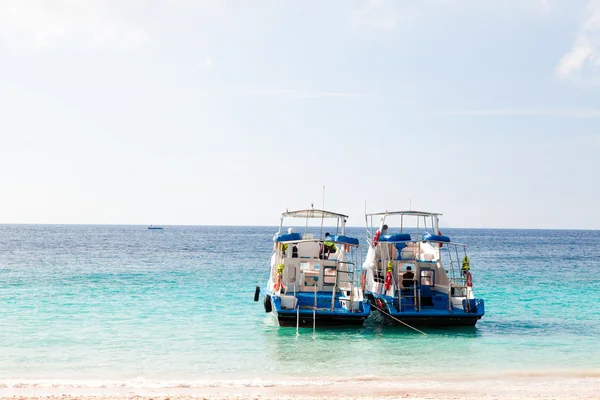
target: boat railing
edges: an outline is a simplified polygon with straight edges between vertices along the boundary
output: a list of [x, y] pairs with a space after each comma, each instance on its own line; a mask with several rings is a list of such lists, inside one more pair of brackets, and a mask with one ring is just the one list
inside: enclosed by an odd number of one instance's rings
[[[462, 261], [466, 254], [467, 245], [455, 242], [446, 242], [434, 240], [409, 240], [411, 241], [383, 242], [383, 243], [395, 245], [398, 253], [394, 259], [400, 261], [410, 261], [436, 263], [440, 261], [442, 265], [447, 265], [448, 278], [452, 282], [458, 285], [465, 285], [466, 278], [462, 270]], [[440, 245], [432, 248], [423, 248], [422, 243], [431, 243]], [[387, 260], [393, 260], [390, 252], [388, 248], [385, 253]], [[441, 260], [445, 254], [448, 260]], [[399, 250], [397, 245], [404, 245]]]
[[[433, 261], [437, 261], [440, 257], [440, 249], [444, 248], [449, 249], [467, 248], [466, 244], [433, 240], [423, 240], [411, 239], [413, 240], [389, 241], [380, 241], [377, 247], [384, 244], [393, 245], [396, 249], [397, 254], [395, 258], [397, 260]], [[388, 245], [385, 250], [389, 259], [392, 259]], [[429, 248], [424, 247], [423, 244], [432, 244], [436, 245]], [[430, 251], [432, 247], [434, 251]]]
[[426, 242], [437, 243], [445, 245], [447, 244], [456, 246], [467, 247], [467, 244], [460, 243], [451, 241], [452, 242], [443, 241], [428, 239], [411, 239], [411, 240], [389, 241], [381, 241], [377, 243], [388, 243], [392, 244], [403, 243], [424, 243]]
[[463, 265], [463, 261], [467, 256], [466, 249], [466, 245], [450, 243], [444, 250], [443, 246], [440, 254], [440, 259], [444, 254], [447, 258], [447, 271], [449, 280], [454, 287], [466, 287], [467, 279]]

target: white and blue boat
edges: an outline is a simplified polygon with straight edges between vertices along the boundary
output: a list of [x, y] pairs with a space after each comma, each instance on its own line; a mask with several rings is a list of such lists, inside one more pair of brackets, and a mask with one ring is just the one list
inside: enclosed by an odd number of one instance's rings
[[[317, 209], [307, 209], [282, 213], [279, 231], [273, 239], [273, 251], [270, 261], [269, 277], [264, 300], [265, 312], [271, 312], [281, 326], [311, 327], [322, 326], [361, 326], [370, 314], [370, 304], [364, 297], [358, 281], [360, 272], [361, 258], [359, 240], [345, 235], [346, 215]], [[261, 288], [257, 287], [254, 300], [258, 301]], [[301, 224], [303, 233], [295, 232]]]
[[[363, 267], [361, 282], [364, 287], [365, 295], [371, 302], [373, 315], [376, 320], [394, 324], [407, 324], [411, 326], [473, 326], [485, 314], [484, 301], [475, 297], [473, 289], [470, 261], [466, 252], [467, 245], [453, 242], [448, 236], [442, 235], [439, 228], [439, 213], [413, 211], [387, 212], [366, 214], [367, 236], [369, 248]], [[380, 227], [375, 231], [374, 221]]]

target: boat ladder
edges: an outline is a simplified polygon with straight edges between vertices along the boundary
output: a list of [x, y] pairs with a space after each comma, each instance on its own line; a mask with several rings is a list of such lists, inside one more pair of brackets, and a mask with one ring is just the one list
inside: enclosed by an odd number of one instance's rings
[[406, 271], [399, 271], [396, 280], [397, 296], [398, 300], [398, 304], [397, 308], [398, 312], [403, 312], [402, 301], [405, 298], [409, 304], [406, 306], [413, 306], [415, 311], [419, 311], [420, 307], [420, 293], [417, 289], [417, 283], [414, 275], [412, 281], [412, 286], [408, 288], [400, 287], [403, 285], [403, 281], [405, 280], [403, 276]]
[[[334, 276], [334, 286], [332, 292], [331, 306], [330, 310], [333, 311], [335, 304], [335, 296], [338, 291], [345, 293], [349, 291], [349, 296], [343, 300], [349, 300], [351, 306], [355, 299], [354, 286], [355, 288], [355, 263], [347, 261], [339, 261], [339, 264], [343, 264], [347, 266], [346, 270], [340, 270], [336, 265], [336, 272]], [[345, 274], [345, 280], [343, 277]]]

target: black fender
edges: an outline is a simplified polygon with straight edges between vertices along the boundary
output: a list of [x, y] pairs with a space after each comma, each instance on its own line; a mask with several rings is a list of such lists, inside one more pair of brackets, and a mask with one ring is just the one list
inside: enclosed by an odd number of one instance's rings
[[267, 313], [271, 312], [272, 310], [271, 296], [268, 293], [265, 297], [264, 302], [264, 306], [266, 314]]
[[260, 287], [258, 286], [257, 285], [255, 291], [254, 296], [254, 300], [256, 303], [259, 299], [260, 291]]

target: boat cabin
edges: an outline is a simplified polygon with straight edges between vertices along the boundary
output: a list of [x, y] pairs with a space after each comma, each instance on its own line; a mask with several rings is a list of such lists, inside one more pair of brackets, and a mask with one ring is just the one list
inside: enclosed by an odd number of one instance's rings
[[[345, 235], [345, 223], [348, 216], [321, 210], [310, 209], [283, 213], [279, 232], [274, 238], [274, 251], [271, 261], [271, 272], [270, 289], [279, 297], [282, 310], [292, 310], [296, 308], [321, 308], [333, 310], [339, 308], [351, 312], [359, 309], [363, 298], [356, 281], [357, 267], [360, 263], [359, 240]], [[324, 221], [332, 219], [336, 221], [335, 226], [324, 226]], [[304, 227], [298, 227], [298, 218], [304, 221]], [[290, 219], [297, 222], [288, 225]]]
[[[438, 223], [438, 217], [442, 214], [414, 211], [398, 211], [373, 214], [367, 214], [367, 239], [371, 245], [365, 261], [365, 276], [366, 292], [380, 299], [381, 305], [388, 307], [394, 314], [404, 312], [425, 313], [429, 311], [452, 312], [456, 311], [469, 312], [476, 307], [470, 281], [470, 271], [464, 266], [469, 264], [466, 252], [466, 245], [452, 242], [449, 237], [442, 235]], [[373, 222], [378, 221], [379, 227], [376, 231]]]

